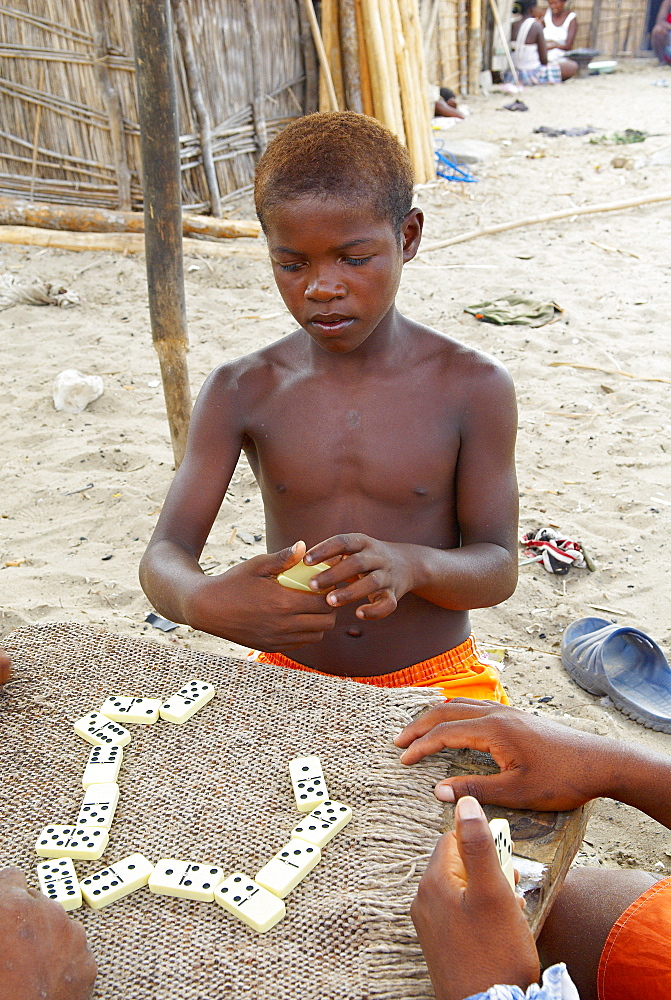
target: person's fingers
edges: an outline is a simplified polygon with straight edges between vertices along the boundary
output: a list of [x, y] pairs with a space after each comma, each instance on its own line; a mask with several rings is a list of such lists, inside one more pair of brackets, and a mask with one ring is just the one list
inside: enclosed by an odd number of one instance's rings
[[371, 603], [360, 606], [356, 611], [356, 616], [361, 619], [368, 620], [378, 620], [383, 618], [394, 612], [397, 607], [397, 600], [393, 593], [388, 590], [383, 590], [371, 596]]
[[394, 740], [395, 744], [400, 747], [409, 747], [412, 742], [423, 736], [435, 727], [443, 723], [481, 717], [488, 714], [495, 708], [501, 708], [500, 704], [483, 700], [460, 698], [454, 698], [444, 705], [431, 709], [410, 723]]
[[455, 808], [455, 829], [459, 852], [467, 875], [467, 891], [475, 900], [499, 895], [505, 885], [511, 891], [500, 865], [493, 838], [484, 812], [478, 801], [474, 797], [467, 796], [459, 800]]
[[453, 803], [467, 796], [474, 797], [479, 803], [512, 807], [518, 804], [518, 794], [516, 787], [518, 777], [514, 771], [505, 771], [496, 774], [482, 775], [464, 775], [443, 780], [435, 786], [434, 793], [439, 801]]
[[11, 658], [4, 650], [0, 650], [0, 685], [5, 683], [11, 675]]
[[26, 878], [23, 872], [18, 867], [8, 867], [0, 870], [0, 892], [10, 888], [18, 888], [26, 890], [28, 889]]
[[312, 565], [321, 561], [326, 561], [337, 556], [348, 555], [359, 551], [365, 544], [367, 536], [360, 535], [355, 533], [343, 533], [327, 539], [310, 548], [305, 557], [306, 564]]
[[[443, 722], [436, 724], [430, 731], [416, 739], [405, 749], [400, 758], [401, 762], [406, 765], [411, 765], [426, 757], [437, 753], [446, 748], [460, 749], [466, 747], [484, 752], [491, 752], [496, 746], [489, 725], [479, 725], [476, 713], [481, 709], [468, 710], [474, 713], [469, 721]], [[441, 706], [435, 711], [441, 711], [446, 706]], [[498, 749], [498, 739], [496, 745]]]
[[304, 557], [306, 550], [305, 541], [298, 541], [292, 545], [274, 553], [270, 553], [254, 557], [254, 565], [262, 576], [276, 576], [298, 564]]

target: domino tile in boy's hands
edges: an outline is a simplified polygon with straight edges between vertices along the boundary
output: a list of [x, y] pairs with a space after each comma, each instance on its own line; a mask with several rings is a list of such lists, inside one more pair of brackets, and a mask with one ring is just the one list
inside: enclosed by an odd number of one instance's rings
[[77, 820], [77, 825], [100, 826], [108, 830], [111, 828], [119, 798], [119, 786], [115, 783], [97, 783], [89, 786], [84, 796]]
[[514, 867], [512, 861], [512, 855], [513, 845], [511, 837], [510, 828], [508, 820], [500, 818], [497, 818], [490, 821], [489, 825], [494, 839], [498, 859], [505, 876], [514, 892], [515, 890], [515, 884]]
[[181, 724], [187, 721], [202, 707], [214, 697], [215, 689], [212, 685], [200, 680], [194, 679], [163, 703], [160, 709], [160, 717], [166, 721]]
[[87, 878], [83, 879], [80, 883], [83, 898], [93, 909], [99, 909], [117, 900], [146, 885], [154, 867], [141, 853], [134, 853]]
[[209, 864], [195, 863], [171, 858], [158, 860], [149, 879], [148, 886], [152, 893], [208, 902], [214, 900], [214, 891], [224, 878], [225, 871]]
[[115, 722], [125, 722], [141, 724], [153, 724], [158, 720], [161, 703], [160, 699], [141, 697], [126, 697], [114, 695], [107, 698], [99, 711], [104, 715]]
[[293, 589], [313, 593], [319, 593], [310, 589], [309, 581], [316, 575], [331, 568], [328, 564], [323, 562], [310, 566], [301, 561], [293, 567], [278, 575], [277, 580], [280, 584], [289, 589]]
[[130, 743], [131, 739], [130, 732], [115, 722], [98, 712], [91, 712], [74, 723], [75, 732], [93, 746], [116, 745], [123, 747]]
[[82, 785], [86, 790], [91, 784], [102, 783], [113, 783], [117, 781], [118, 776], [123, 757], [123, 749], [117, 745], [97, 746], [91, 750], [82, 778]]
[[298, 810], [302, 812], [310, 812], [318, 805], [328, 800], [329, 796], [320, 761], [317, 756], [295, 758], [289, 762], [289, 769]]
[[281, 899], [258, 884], [243, 873], [235, 872], [226, 878], [215, 890], [214, 899], [229, 913], [237, 917], [248, 926], [260, 933], [268, 931], [284, 917], [286, 912], [285, 905]]
[[282, 899], [288, 895], [318, 863], [321, 858], [321, 850], [317, 845], [298, 839], [292, 839], [255, 875], [255, 881]]
[[65, 855], [74, 859], [87, 860], [96, 860], [100, 858], [108, 842], [109, 837], [107, 829], [100, 827], [74, 826], [61, 826], [52, 824], [42, 830], [35, 845], [35, 851], [39, 856], [47, 858], [58, 858]]
[[67, 912], [82, 906], [82, 896], [77, 876], [72, 859], [68, 857], [62, 857], [41, 863], [37, 867], [37, 874], [41, 892], [50, 899], [60, 903]]
[[291, 832], [291, 838], [299, 838], [322, 848], [341, 830], [348, 824], [352, 817], [352, 810], [345, 804], [332, 800], [328, 800], [316, 808], [297, 825]]

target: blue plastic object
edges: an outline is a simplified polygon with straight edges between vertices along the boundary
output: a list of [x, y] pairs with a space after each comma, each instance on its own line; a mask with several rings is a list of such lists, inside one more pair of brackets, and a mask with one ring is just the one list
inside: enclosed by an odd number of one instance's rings
[[607, 695], [621, 712], [646, 727], [671, 734], [671, 668], [659, 646], [643, 632], [633, 627], [615, 625], [603, 619], [588, 617], [576, 621], [567, 627], [562, 638], [562, 662], [569, 675], [589, 693], [600, 696]]
[[456, 159], [450, 154], [444, 151], [441, 144], [435, 150], [435, 154], [437, 162], [437, 176], [448, 180], [469, 183], [475, 183], [479, 181], [464, 164], [457, 164]]

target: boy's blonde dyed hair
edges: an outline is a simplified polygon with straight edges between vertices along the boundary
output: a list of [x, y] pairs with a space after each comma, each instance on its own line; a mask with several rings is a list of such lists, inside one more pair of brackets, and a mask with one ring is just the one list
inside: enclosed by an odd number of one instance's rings
[[254, 190], [256, 213], [265, 232], [268, 218], [273, 209], [287, 201], [304, 196], [333, 197], [369, 206], [382, 218], [388, 220], [399, 236], [404, 218], [412, 206], [413, 180], [412, 165], [407, 151], [390, 131], [373, 118], [352, 112], [324, 112], [298, 118], [271, 141], [257, 165]]

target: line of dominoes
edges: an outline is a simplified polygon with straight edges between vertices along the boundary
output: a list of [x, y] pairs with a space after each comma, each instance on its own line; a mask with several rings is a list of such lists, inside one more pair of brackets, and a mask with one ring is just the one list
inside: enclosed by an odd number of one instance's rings
[[81, 783], [89, 782], [80, 814], [87, 820], [72, 827], [47, 826], [38, 839], [37, 852], [50, 859], [37, 866], [41, 890], [69, 910], [81, 906], [84, 899], [93, 909], [99, 909], [146, 885], [152, 893], [208, 902], [215, 900], [223, 909], [260, 933], [270, 930], [286, 915], [284, 900], [321, 860], [322, 850], [352, 819], [352, 810], [343, 803], [330, 799], [319, 758], [315, 756], [294, 759], [288, 765], [298, 811], [306, 814], [291, 832], [289, 841], [251, 878], [239, 870], [227, 875], [223, 869], [209, 863], [199, 863], [173, 858], [162, 858], [154, 865], [142, 854], [134, 853], [79, 882], [73, 862], [74, 858], [98, 859], [103, 852], [118, 797], [118, 786], [112, 781], [101, 782], [88, 779], [104, 776], [108, 779], [117, 776], [122, 757], [121, 746], [116, 745], [98, 746], [92, 751]]
[[109, 696], [99, 711], [92, 711], [74, 723], [75, 732], [93, 746], [82, 777], [85, 792], [76, 822], [64, 825], [51, 823], [40, 832], [35, 847], [37, 855], [49, 860], [38, 865], [37, 873], [41, 891], [50, 898], [59, 902], [68, 910], [82, 906], [82, 896], [93, 908], [99, 908], [146, 884], [153, 867], [141, 854], [134, 854], [79, 883], [73, 860], [98, 860], [106, 848], [119, 797], [118, 775], [123, 758], [123, 747], [131, 743], [131, 733], [119, 723], [153, 724], [160, 718], [175, 724], [183, 724], [214, 697], [215, 688], [210, 684], [195, 678], [166, 700], [142, 697]]

